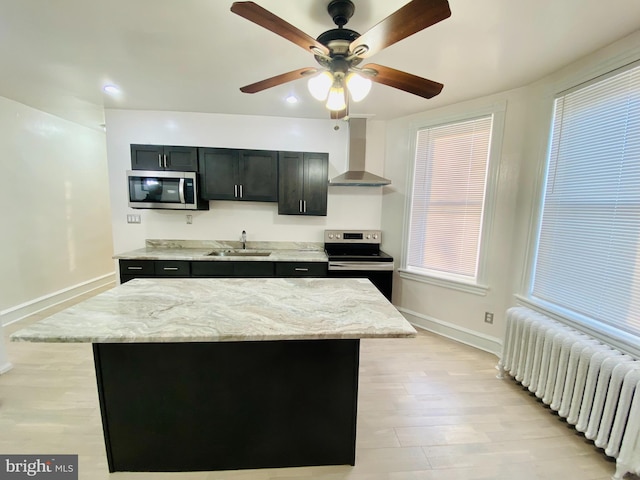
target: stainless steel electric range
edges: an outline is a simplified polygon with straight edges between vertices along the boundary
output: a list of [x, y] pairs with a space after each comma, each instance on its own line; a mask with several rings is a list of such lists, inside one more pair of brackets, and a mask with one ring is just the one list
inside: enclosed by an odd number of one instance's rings
[[325, 251], [328, 257], [328, 277], [355, 278], [368, 278], [391, 302], [394, 264], [393, 257], [380, 250], [382, 234], [380, 230], [325, 230], [324, 241]]

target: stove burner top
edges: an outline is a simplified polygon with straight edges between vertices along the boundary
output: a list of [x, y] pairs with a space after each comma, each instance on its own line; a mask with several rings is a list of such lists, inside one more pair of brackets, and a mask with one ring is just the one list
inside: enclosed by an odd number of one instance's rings
[[353, 230], [345, 231], [327, 230], [325, 233], [325, 250], [330, 261], [371, 262], [394, 262], [391, 256], [380, 250], [381, 236], [381, 232], [376, 230]]
[[356, 261], [379, 262], [393, 262], [393, 258], [386, 253], [378, 249], [371, 251], [338, 250], [326, 247], [325, 251], [327, 254], [329, 261], [335, 260], [336, 261]]

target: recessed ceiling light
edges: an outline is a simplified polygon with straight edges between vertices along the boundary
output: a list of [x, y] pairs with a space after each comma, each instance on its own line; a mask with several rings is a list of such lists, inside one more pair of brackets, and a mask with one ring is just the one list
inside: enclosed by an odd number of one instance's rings
[[103, 90], [107, 93], [112, 94], [116, 94], [120, 93], [120, 90], [116, 85], [110, 84], [103, 86]]
[[285, 99], [287, 103], [294, 104], [298, 102], [298, 98], [294, 95], [291, 95], [287, 96], [286, 99]]

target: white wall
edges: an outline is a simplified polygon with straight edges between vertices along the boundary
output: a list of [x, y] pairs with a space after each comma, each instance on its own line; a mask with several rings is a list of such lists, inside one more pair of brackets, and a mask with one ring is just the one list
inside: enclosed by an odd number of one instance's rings
[[[130, 168], [130, 144], [186, 145], [195, 146], [322, 152], [329, 152], [329, 177], [343, 172], [347, 165], [348, 127], [346, 123], [324, 120], [176, 112], [106, 110], [107, 140], [114, 246], [116, 253], [143, 247], [145, 239], [205, 239], [238, 240], [242, 230], [247, 230], [248, 241], [301, 241], [322, 242], [324, 230], [330, 228], [357, 228], [376, 229], [380, 227], [382, 192], [380, 187], [329, 187], [328, 212], [327, 217], [278, 216], [276, 203], [222, 201], [210, 201], [210, 211], [189, 211], [191, 212], [128, 209], [125, 172]], [[384, 122], [370, 122], [367, 165], [373, 173], [382, 173], [384, 157]], [[142, 224], [126, 224], [127, 213], [139, 213], [142, 217]], [[186, 213], [193, 215], [193, 225], [186, 224]]]
[[3, 256], [0, 272], [0, 307], [1, 323], [6, 323], [71, 293], [87, 288], [94, 282], [102, 283], [113, 280], [112, 244], [104, 133], [78, 125], [0, 96], [0, 150], [2, 154], [0, 200], [3, 210], [0, 250]]
[[[382, 213], [382, 230], [387, 232], [384, 248], [400, 260], [404, 242], [403, 235], [406, 218], [405, 203], [411, 187], [408, 183], [412, 156], [410, 136], [416, 123], [432, 121], [506, 101], [505, 126], [499, 169], [492, 231], [487, 239], [490, 246], [487, 257], [489, 290], [485, 296], [401, 278], [396, 274], [394, 288], [394, 302], [401, 311], [411, 314], [410, 318], [429, 329], [499, 354], [505, 327], [505, 310], [516, 302], [514, 294], [523, 293], [526, 283], [527, 261], [531, 227], [535, 222], [554, 97], [556, 93], [639, 58], [640, 54], [640, 31], [630, 36], [526, 87], [433, 110], [389, 122], [387, 130], [385, 176], [392, 179], [393, 185], [384, 191]], [[495, 312], [493, 325], [484, 323], [484, 311]]]

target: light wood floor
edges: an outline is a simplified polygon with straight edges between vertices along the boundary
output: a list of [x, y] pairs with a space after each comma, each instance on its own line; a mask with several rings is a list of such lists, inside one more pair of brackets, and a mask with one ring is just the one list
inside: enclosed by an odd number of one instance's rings
[[[615, 469], [615, 463], [514, 382], [495, 378], [495, 356], [429, 333], [421, 332], [416, 339], [362, 340], [356, 466], [316, 467], [215, 472], [168, 473], [108, 473], [102, 431], [91, 348], [90, 344], [52, 344], [18, 343], [6, 343], [13, 370], [0, 377], [0, 454], [79, 454], [79, 478], [90, 480], [137, 480], [158, 479], [215, 480], [219, 479], [254, 480], [305, 478], [368, 480], [465, 480], [488, 479], [609, 480]], [[6, 335], [63, 307], [57, 307], [48, 311], [4, 328]]]

